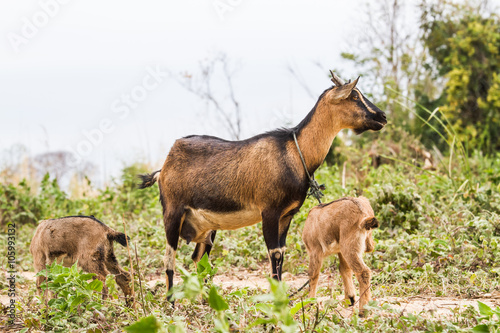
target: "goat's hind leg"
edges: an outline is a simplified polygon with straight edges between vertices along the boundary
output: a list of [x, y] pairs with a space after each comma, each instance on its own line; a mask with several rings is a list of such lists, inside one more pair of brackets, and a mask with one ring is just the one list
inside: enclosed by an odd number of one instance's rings
[[343, 283], [344, 287], [345, 299], [350, 301], [350, 306], [353, 306], [355, 302], [355, 289], [353, 281], [353, 272], [346, 259], [341, 253], [338, 254], [339, 260], [339, 269]]
[[281, 255], [281, 260], [279, 263], [278, 271], [279, 271], [281, 275], [283, 271], [284, 256], [286, 251], [286, 241], [287, 235], [291, 221], [293, 217], [293, 213], [290, 213], [280, 219], [279, 226], [279, 243]]
[[[199, 262], [205, 253], [209, 256], [212, 248], [213, 246], [208, 244], [202, 243], [197, 243], [194, 251], [191, 257], [192, 259], [195, 263]], [[216, 234], [216, 230], [212, 230], [210, 235], [212, 243], [213, 245], [215, 238]]]
[[359, 291], [360, 295], [359, 304], [360, 314], [363, 314], [363, 308], [368, 302], [371, 298], [370, 282], [371, 280], [371, 271], [366, 265], [358, 253], [353, 252], [345, 257], [346, 261], [351, 268], [354, 272], [359, 283]]
[[[33, 260], [35, 272], [38, 273], [43, 270], [47, 268], [45, 267], [50, 264], [47, 257], [46, 257], [45, 253], [41, 252], [38, 252], [33, 255]], [[41, 284], [46, 280], [45, 276], [40, 275], [36, 277], [36, 295], [40, 296], [41, 292]]]
[[[175, 268], [175, 263], [176, 251], [178, 247], [178, 243], [180, 234], [180, 230], [183, 220], [185, 216], [185, 212], [183, 208], [178, 209], [164, 209], [164, 224], [166, 235], [167, 242], [166, 246], [166, 250], [164, 258], [165, 272], [166, 270], [167, 293], [173, 286], [173, 280]], [[173, 304], [172, 295], [168, 295], [167, 300]]]
[[282, 271], [281, 271], [283, 260], [283, 252], [280, 246], [279, 231], [279, 213], [272, 211], [262, 212], [262, 219], [263, 233], [265, 241], [267, 247], [272, 268], [272, 277], [277, 280], [281, 282], [281, 277]]
[[317, 285], [318, 285], [319, 277], [323, 261], [323, 258], [321, 254], [310, 251], [309, 254], [309, 297], [311, 298], [316, 297]]

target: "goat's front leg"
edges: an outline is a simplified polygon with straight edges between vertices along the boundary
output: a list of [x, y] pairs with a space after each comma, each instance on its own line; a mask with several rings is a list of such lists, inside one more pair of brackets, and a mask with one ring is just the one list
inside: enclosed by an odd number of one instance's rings
[[111, 248], [107, 255], [105, 264], [107, 269], [113, 274], [115, 275], [115, 279], [117, 283], [124, 293], [127, 306], [133, 303], [134, 300], [131, 294], [131, 289], [130, 285], [131, 279], [130, 273], [126, 271], [121, 268], [112, 249]]
[[264, 239], [267, 247], [272, 269], [272, 277], [277, 280], [281, 281], [282, 269], [284, 250], [280, 247], [279, 226], [280, 214], [274, 211], [264, 211], [262, 214], [262, 222]]

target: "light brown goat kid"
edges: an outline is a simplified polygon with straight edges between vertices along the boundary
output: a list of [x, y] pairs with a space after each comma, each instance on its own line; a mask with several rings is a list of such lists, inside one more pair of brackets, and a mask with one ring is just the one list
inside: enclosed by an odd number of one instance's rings
[[353, 271], [359, 283], [360, 295], [359, 306], [360, 312], [371, 298], [370, 286], [371, 270], [367, 267], [362, 258], [364, 252], [371, 252], [374, 248], [374, 243], [371, 231], [379, 225], [372, 208], [367, 198], [363, 197], [355, 198], [347, 197], [332, 202], [314, 207], [310, 212], [306, 220], [302, 236], [310, 259], [309, 269], [310, 292], [308, 297], [315, 297], [320, 272], [324, 258], [333, 254], [338, 254], [340, 263], [340, 273], [344, 284], [345, 296], [354, 306], [355, 298], [355, 290], [352, 278]]
[[[92, 216], [71, 216], [62, 218], [41, 221], [31, 242], [30, 249], [33, 259], [35, 271], [39, 272], [56, 260], [68, 268], [78, 260], [78, 266], [87, 272], [96, 274], [98, 279], [104, 283], [107, 276], [110, 272], [115, 275], [116, 282], [124, 292], [127, 304], [131, 302], [131, 290], [129, 284], [131, 280], [129, 273], [121, 268], [115, 256], [113, 249], [113, 242], [116, 241], [124, 246], [128, 244], [124, 233], [117, 232]], [[36, 282], [37, 290], [39, 294], [41, 284], [46, 278], [42, 276], [38, 276]], [[104, 284], [103, 295], [107, 296], [107, 290]]]

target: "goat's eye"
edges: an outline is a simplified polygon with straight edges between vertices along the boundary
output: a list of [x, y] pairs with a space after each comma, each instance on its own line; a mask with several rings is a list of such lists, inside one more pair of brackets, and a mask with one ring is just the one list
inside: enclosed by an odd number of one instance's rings
[[358, 100], [359, 99], [358, 95], [353, 95], [352, 99], [354, 100]]

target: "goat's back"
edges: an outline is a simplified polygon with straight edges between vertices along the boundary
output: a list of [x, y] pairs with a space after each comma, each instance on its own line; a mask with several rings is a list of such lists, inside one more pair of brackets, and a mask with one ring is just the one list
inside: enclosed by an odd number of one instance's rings
[[331, 252], [326, 250], [333, 244], [340, 244], [342, 237], [349, 237], [348, 235], [353, 232], [361, 232], [365, 233], [366, 229], [361, 228], [359, 224], [364, 217], [375, 216], [368, 199], [364, 197], [352, 198], [354, 197], [346, 197], [331, 202], [314, 207], [310, 212], [305, 222], [303, 231], [302, 238], [307, 248], [311, 250], [315, 247], [320, 247], [323, 252]]
[[305, 183], [296, 184], [289, 179], [299, 178], [295, 173], [295, 164], [291, 162], [287, 152], [286, 144], [282, 142], [274, 135], [264, 135], [240, 141], [228, 141], [212, 137], [202, 136], [192, 136], [180, 139], [175, 142], [169, 153], [159, 176], [159, 181], [162, 195], [167, 197], [166, 201], [173, 202], [180, 202], [184, 205], [193, 208], [221, 212], [238, 211], [248, 208], [257, 208], [262, 209], [273, 202], [297, 191], [294, 186], [304, 187]]
[[83, 216], [70, 216], [56, 219], [44, 220], [39, 223], [31, 243], [30, 250], [32, 254], [38, 249], [43, 249], [43, 251], [54, 256], [65, 254], [70, 255], [77, 252], [83, 247], [94, 248], [108, 238], [109, 233], [116, 233], [110, 228], [100, 221], [93, 217]]

